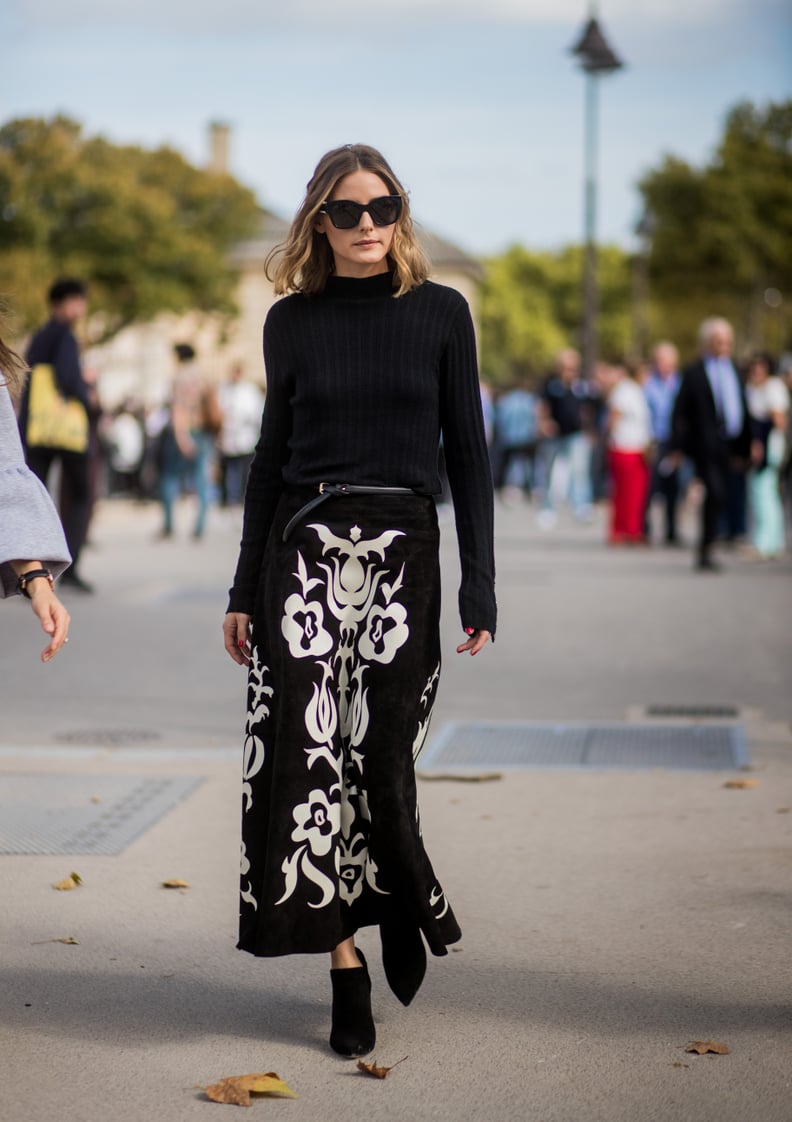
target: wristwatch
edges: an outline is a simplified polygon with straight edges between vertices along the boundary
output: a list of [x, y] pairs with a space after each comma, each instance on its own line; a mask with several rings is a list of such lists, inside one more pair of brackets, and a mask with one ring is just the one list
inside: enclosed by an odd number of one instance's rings
[[51, 588], [54, 584], [54, 579], [52, 573], [46, 568], [40, 568], [25, 572], [18, 577], [17, 588], [18, 592], [30, 599], [30, 594], [27, 587], [30, 581], [36, 579], [48, 579]]

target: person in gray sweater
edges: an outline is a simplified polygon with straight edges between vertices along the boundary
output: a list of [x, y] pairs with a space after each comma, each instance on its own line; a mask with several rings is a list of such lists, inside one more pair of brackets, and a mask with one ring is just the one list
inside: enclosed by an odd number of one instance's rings
[[49, 662], [68, 640], [69, 613], [53, 591], [54, 580], [72, 563], [61, 524], [47, 490], [25, 463], [12, 397], [17, 398], [23, 386], [25, 369], [21, 361], [0, 339], [0, 599], [17, 594], [26, 596], [50, 641], [41, 656], [43, 662]]

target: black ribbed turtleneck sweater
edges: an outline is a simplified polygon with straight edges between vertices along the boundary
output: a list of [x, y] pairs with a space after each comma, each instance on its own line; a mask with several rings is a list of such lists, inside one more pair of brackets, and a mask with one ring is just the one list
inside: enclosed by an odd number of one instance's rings
[[462, 573], [459, 603], [463, 627], [495, 631], [492, 481], [483, 425], [474, 333], [467, 302], [456, 290], [427, 281], [400, 298], [394, 298], [392, 273], [362, 279], [330, 276], [321, 295], [290, 295], [272, 306], [263, 328], [267, 391], [262, 427], [247, 487], [240, 555], [228, 610], [252, 614], [265, 544], [283, 486], [313, 486], [326, 482], [410, 487], [424, 494], [439, 494], [438, 449], [441, 432], [454, 505]]

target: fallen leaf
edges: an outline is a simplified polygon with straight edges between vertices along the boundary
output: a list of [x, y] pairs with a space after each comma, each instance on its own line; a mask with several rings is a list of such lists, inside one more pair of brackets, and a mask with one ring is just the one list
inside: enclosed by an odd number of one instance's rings
[[432, 774], [424, 772], [417, 772], [416, 774], [418, 779], [426, 781], [447, 781], [473, 783], [485, 782], [501, 780], [503, 778], [502, 773], [493, 772], [472, 774], [449, 774], [451, 773]]
[[729, 780], [724, 782], [723, 787], [730, 789], [749, 789], [758, 787], [760, 784], [760, 780], [753, 778]]
[[390, 1066], [377, 1066], [376, 1059], [370, 1063], [360, 1060], [357, 1061], [357, 1067], [360, 1071], [378, 1079], [385, 1079], [395, 1066], [405, 1061], [409, 1057], [405, 1056], [401, 1060]]
[[185, 889], [190, 887], [189, 883], [183, 880], [174, 878], [161, 882], [161, 887], [169, 889]]
[[681, 1061], [676, 1061], [671, 1065], [677, 1068], [689, 1068], [690, 1065]]
[[726, 1044], [713, 1041], [694, 1041], [685, 1048], [686, 1053], [695, 1053], [701, 1055], [707, 1053], [711, 1053], [723, 1055], [729, 1054], [729, 1048]]
[[777, 808], [776, 813], [779, 814], [784, 814], [789, 813], [792, 808], [788, 807], [780, 807], [782, 808]]
[[101, 804], [103, 800], [101, 796], [95, 795], [90, 798], [91, 803], [96, 804]]
[[80, 945], [78, 940], [72, 936], [67, 937], [62, 937], [32, 942], [31, 945], [42, 945], [50, 943], [59, 943], [67, 945]]
[[83, 882], [79, 874], [72, 872], [68, 877], [52, 885], [53, 888], [60, 891], [69, 891], [82, 884]]
[[204, 1089], [208, 1099], [215, 1102], [249, 1107], [251, 1103], [251, 1094], [260, 1095], [272, 1095], [293, 1098], [299, 1097], [291, 1089], [276, 1073], [257, 1073], [225, 1078]]

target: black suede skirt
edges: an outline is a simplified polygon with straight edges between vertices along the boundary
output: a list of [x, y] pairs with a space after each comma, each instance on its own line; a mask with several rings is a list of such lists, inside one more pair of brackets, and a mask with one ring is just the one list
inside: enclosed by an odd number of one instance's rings
[[423, 846], [417, 803], [414, 764], [426, 737], [440, 675], [438, 526], [433, 499], [417, 495], [352, 495], [331, 497], [296, 526], [284, 544], [281, 533], [290, 519], [315, 492], [293, 489], [281, 498], [265, 553], [254, 615], [243, 776], [240, 948], [259, 956], [327, 952], [365, 925], [380, 925], [384, 943], [414, 947], [421, 935], [436, 956], [460, 938], [460, 929]]

